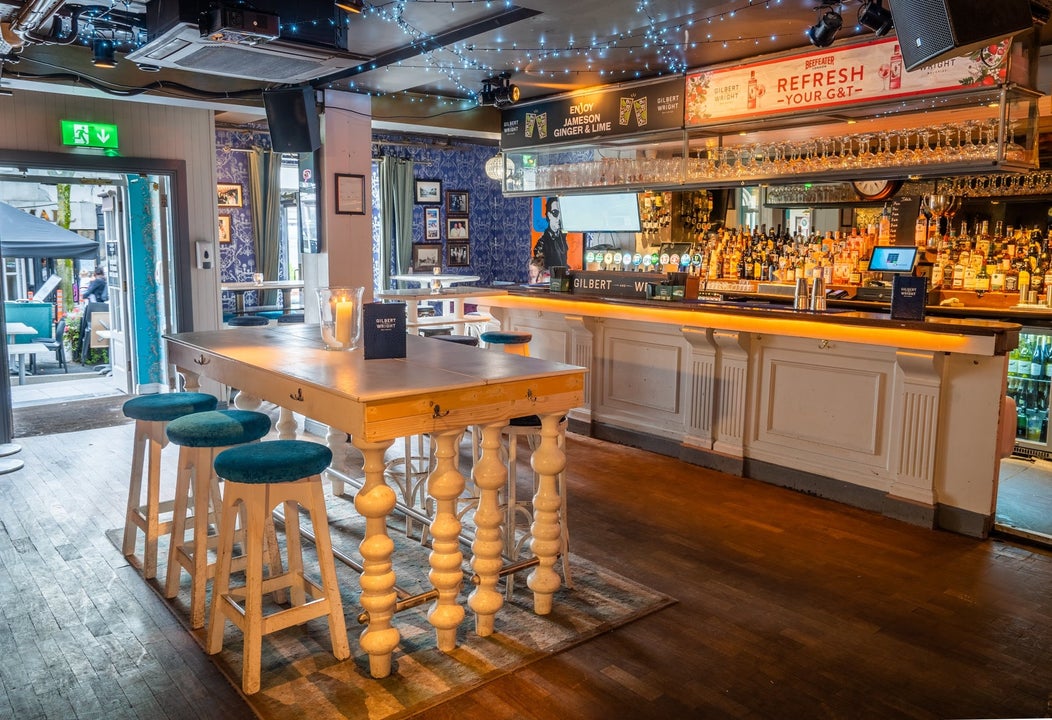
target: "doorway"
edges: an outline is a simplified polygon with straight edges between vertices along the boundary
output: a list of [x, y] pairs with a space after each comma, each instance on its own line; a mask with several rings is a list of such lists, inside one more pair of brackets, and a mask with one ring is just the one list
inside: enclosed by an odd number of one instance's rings
[[[62, 345], [62, 353], [39, 353], [20, 384], [14, 372], [0, 394], [13, 422], [10, 435], [36, 434], [38, 424], [45, 424], [49, 433], [65, 431], [54, 424], [68, 420], [69, 429], [82, 429], [85, 418], [107, 417], [131, 394], [162, 391], [169, 384], [161, 334], [172, 329], [176, 309], [177, 271], [173, 266], [170, 176], [163, 174], [117, 172], [58, 167], [0, 166], [0, 202], [5, 200], [48, 221], [56, 222], [97, 243], [97, 253], [77, 259], [4, 257], [4, 306], [18, 313], [30, 304], [47, 306], [53, 321], [50, 339]], [[105, 273], [107, 296], [88, 303], [82, 294], [98, 268]], [[53, 289], [45, 298], [35, 296], [36, 290], [46, 286]], [[65, 413], [46, 409], [57, 404], [66, 408]], [[68, 405], [88, 405], [82, 411]], [[64, 325], [62, 336], [54, 334]]]

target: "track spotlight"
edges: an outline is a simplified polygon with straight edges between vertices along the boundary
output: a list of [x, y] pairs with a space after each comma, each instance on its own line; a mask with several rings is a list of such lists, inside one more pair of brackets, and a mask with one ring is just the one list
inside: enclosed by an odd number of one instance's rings
[[478, 104], [484, 106], [495, 106], [499, 108], [510, 106], [520, 99], [520, 89], [515, 85], [510, 83], [510, 74], [506, 72], [483, 81], [483, 88], [478, 97]]
[[95, 38], [92, 42], [92, 62], [94, 66], [101, 68], [111, 69], [116, 67], [115, 50], [113, 43], [111, 41], [101, 38]]
[[812, 44], [817, 47], [827, 47], [832, 44], [835, 39], [836, 35], [843, 25], [843, 17], [835, 10], [833, 5], [824, 5], [821, 9], [827, 10], [815, 25], [807, 30], [806, 34]]
[[335, 0], [335, 6], [339, 9], [352, 14], [361, 14], [364, 9], [364, 0]]
[[859, 24], [873, 31], [876, 37], [881, 37], [887, 34], [895, 25], [890, 11], [884, 8], [881, 0], [864, 0], [859, 8], [858, 19]]

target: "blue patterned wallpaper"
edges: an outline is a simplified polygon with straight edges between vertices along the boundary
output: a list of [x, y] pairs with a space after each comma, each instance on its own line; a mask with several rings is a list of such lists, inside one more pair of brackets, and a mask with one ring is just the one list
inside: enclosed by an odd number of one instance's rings
[[[468, 274], [480, 276], [482, 285], [497, 280], [525, 282], [530, 251], [530, 218], [531, 198], [505, 198], [501, 191], [500, 183], [487, 177], [484, 171], [485, 162], [496, 154], [498, 148], [493, 145], [474, 144], [467, 141], [454, 141], [447, 147], [434, 146], [430, 138], [405, 135], [374, 134], [375, 150], [390, 156], [407, 157], [413, 160], [415, 179], [441, 180], [443, 201], [440, 207], [440, 224], [443, 247], [442, 257], [444, 263], [446, 229], [445, 194], [446, 190], [463, 190], [469, 192], [470, 267], [442, 268], [450, 274]], [[424, 223], [424, 208], [435, 205], [415, 205], [413, 215], [413, 242], [425, 242]], [[404, 143], [416, 141], [420, 146], [408, 146]]]
[[[220, 276], [222, 282], [250, 282], [256, 269], [252, 230], [251, 201], [249, 194], [249, 153], [240, 151], [257, 147], [271, 148], [269, 135], [265, 133], [225, 130], [216, 130], [217, 183], [236, 183], [242, 186], [242, 208], [219, 208], [219, 215], [229, 215], [231, 224], [231, 242], [218, 244]], [[223, 312], [228, 313], [234, 310], [234, 299], [232, 293], [223, 293]], [[255, 305], [258, 301], [250, 291], [246, 296], [246, 305]]]
[[[397, 134], [375, 134], [374, 138], [379, 144], [376, 149], [390, 156], [407, 157], [414, 161], [414, 174], [417, 179], [442, 180], [443, 202], [440, 206], [440, 225], [443, 245], [446, 233], [445, 190], [461, 190], [469, 192], [470, 266], [443, 269], [449, 273], [478, 275], [484, 285], [496, 280], [526, 282], [530, 249], [531, 198], [503, 198], [499, 182], [486, 177], [484, 163], [498, 151], [496, 146], [457, 141], [443, 147], [433, 146], [431, 138]], [[231, 217], [231, 242], [219, 245], [220, 278], [223, 282], [250, 281], [255, 270], [251, 222], [250, 199], [248, 195], [249, 160], [248, 153], [237, 151], [255, 146], [270, 147], [269, 137], [265, 134], [232, 130], [216, 130], [218, 183], [239, 183], [243, 189], [243, 208], [220, 209], [220, 214]], [[415, 205], [413, 216], [413, 242], [424, 242], [424, 208], [436, 206]], [[378, 259], [379, 235], [378, 210], [374, 202], [374, 268]], [[377, 165], [373, 162], [372, 198], [379, 198]], [[233, 310], [233, 297], [223, 297], [224, 312]], [[246, 304], [253, 304], [254, 298], [246, 297]], [[405, 143], [419, 143], [409, 147]]]

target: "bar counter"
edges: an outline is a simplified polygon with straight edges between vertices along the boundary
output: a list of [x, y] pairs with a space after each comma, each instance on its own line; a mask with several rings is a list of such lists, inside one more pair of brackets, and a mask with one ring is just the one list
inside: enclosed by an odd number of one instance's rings
[[1020, 324], [995, 320], [932, 316], [922, 321], [893, 320], [886, 314], [833, 307], [820, 313], [757, 302], [675, 302], [571, 295], [514, 287], [506, 295], [472, 298], [505, 329], [532, 333], [531, 355], [589, 368], [584, 405], [570, 412], [573, 430], [605, 439], [638, 446], [734, 474], [755, 478], [862, 507], [917, 524], [984, 538], [992, 527], [999, 467], [998, 432], [1006, 381], [1007, 353], [1018, 344]]

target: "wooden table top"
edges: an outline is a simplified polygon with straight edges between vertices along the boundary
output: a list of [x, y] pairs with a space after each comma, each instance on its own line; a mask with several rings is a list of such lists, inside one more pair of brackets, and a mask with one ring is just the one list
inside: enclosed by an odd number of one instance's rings
[[365, 360], [362, 348], [352, 351], [325, 351], [316, 325], [241, 328], [167, 335], [170, 360], [180, 368], [246, 391], [349, 433], [359, 433], [372, 440], [429, 432], [529, 414], [563, 411], [582, 403], [585, 368], [408, 335], [406, 359]]

